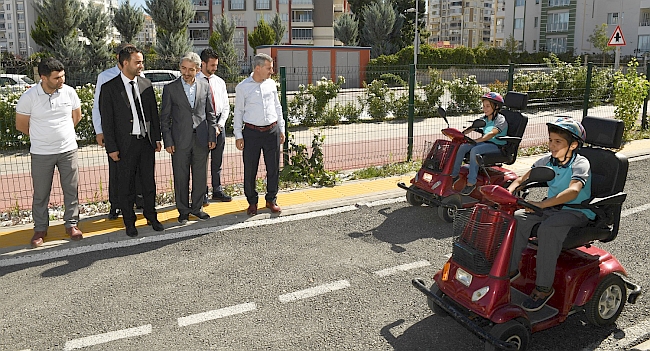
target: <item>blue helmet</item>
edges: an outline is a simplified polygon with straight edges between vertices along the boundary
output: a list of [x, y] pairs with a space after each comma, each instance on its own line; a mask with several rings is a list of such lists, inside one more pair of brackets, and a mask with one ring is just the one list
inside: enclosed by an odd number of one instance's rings
[[547, 123], [547, 126], [561, 129], [567, 132], [572, 135], [575, 139], [580, 144], [584, 143], [586, 139], [586, 133], [584, 128], [581, 123], [576, 121], [569, 117], [560, 117], [553, 122]]

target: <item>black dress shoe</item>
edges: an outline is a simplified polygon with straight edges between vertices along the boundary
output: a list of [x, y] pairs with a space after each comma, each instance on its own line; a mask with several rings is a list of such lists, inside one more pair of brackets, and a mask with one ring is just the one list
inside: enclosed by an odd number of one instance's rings
[[232, 201], [232, 197], [222, 192], [213, 192], [212, 199], [213, 201], [226, 202], [230, 202]]
[[164, 229], [164, 227], [161, 222], [157, 220], [151, 221], [148, 220], [147, 223], [149, 225], [156, 231], [163, 231]]
[[179, 215], [178, 220], [179, 223], [185, 225], [183, 224], [187, 224], [188, 220], [188, 215]]
[[108, 219], [111, 220], [116, 220], [119, 216], [121, 212], [118, 208], [111, 208], [111, 209], [108, 215]]
[[136, 225], [127, 225], [126, 228], [126, 232], [127, 236], [132, 237], [136, 237], [138, 234], [138, 232], [135, 226]]
[[210, 218], [210, 215], [202, 211], [197, 212], [193, 213], [190, 214], [200, 219], [201, 220], [206, 220]]

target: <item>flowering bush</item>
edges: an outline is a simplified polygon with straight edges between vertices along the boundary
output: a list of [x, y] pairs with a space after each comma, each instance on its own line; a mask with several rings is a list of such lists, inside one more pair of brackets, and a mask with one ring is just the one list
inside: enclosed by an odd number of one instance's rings
[[16, 130], [15, 125], [15, 106], [22, 93], [14, 91], [8, 88], [0, 88], [0, 149], [15, 148], [25, 145], [29, 142], [29, 137]]
[[482, 89], [474, 75], [470, 75], [462, 78], [456, 78], [446, 84], [450, 93], [452, 102], [446, 111], [453, 113], [471, 113], [480, 110], [480, 98], [482, 95]]
[[628, 64], [628, 69], [626, 74], [618, 70], [614, 75], [614, 105], [616, 106], [615, 113], [616, 118], [623, 120], [625, 125], [625, 129], [624, 140], [631, 140], [634, 129], [639, 116], [640, 109], [644, 100], [648, 94], [648, 90], [650, 87], [650, 82], [647, 81], [645, 75], [637, 73], [638, 62], [633, 58]]
[[365, 99], [362, 97], [358, 97], [359, 105], [367, 105], [369, 114], [373, 120], [380, 121], [385, 119], [391, 109], [390, 106], [392, 101], [394, 101], [394, 92], [390, 90], [387, 84], [382, 80], [375, 80], [368, 84], [364, 82], [363, 84], [366, 91], [366, 95]]
[[[327, 110], [329, 102], [337, 96], [341, 89], [341, 87], [345, 82], [345, 78], [340, 75], [335, 83], [330, 79], [323, 77], [314, 84], [300, 85], [299, 90], [292, 101], [288, 103], [288, 110], [289, 117], [293, 123], [300, 124], [304, 126], [314, 126], [326, 124]], [[332, 124], [332, 120], [328, 118], [328, 124]]]

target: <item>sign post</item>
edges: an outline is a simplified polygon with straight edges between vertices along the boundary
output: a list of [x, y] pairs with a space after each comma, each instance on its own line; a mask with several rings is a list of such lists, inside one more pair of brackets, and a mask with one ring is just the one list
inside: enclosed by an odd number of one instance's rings
[[615, 57], [615, 70], [618, 70], [620, 65], [620, 47], [626, 45], [626, 43], [620, 26], [617, 26], [615, 30], [609, 40], [607, 46], [616, 46]]

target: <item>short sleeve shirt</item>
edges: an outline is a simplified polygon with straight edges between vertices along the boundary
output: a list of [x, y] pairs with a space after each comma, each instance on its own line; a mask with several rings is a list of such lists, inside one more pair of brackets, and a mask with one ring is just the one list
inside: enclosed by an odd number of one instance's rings
[[30, 116], [29, 123], [29, 130], [31, 146], [30, 150], [31, 154], [47, 155], [58, 154], [70, 151], [77, 148], [75, 128], [72, 117], [72, 111], [80, 108], [81, 102], [74, 88], [64, 84], [62, 88], [49, 95], [42, 88], [41, 84], [37, 84], [25, 92], [20, 98], [16, 106], [16, 113]]
[[[583, 186], [577, 197], [573, 200], [566, 203], [571, 204], [579, 204], [583, 201], [591, 198], [591, 173], [589, 160], [585, 157], [578, 154], [574, 154], [568, 164], [562, 167], [552, 164], [550, 155], [545, 156], [535, 162], [532, 167], [549, 166], [555, 171], [555, 178], [547, 183], [548, 187], [547, 197], [554, 197], [569, 187], [571, 180], [577, 180], [582, 182]], [[583, 212], [592, 221], [595, 217], [595, 213], [587, 209], [581, 209], [566, 207], [562, 207], [563, 210], [571, 210]]]
[[489, 120], [486, 116], [482, 118], [486, 121], [486, 125], [483, 129], [485, 134], [487, 134], [496, 128], [500, 131], [493, 137], [488, 141], [498, 145], [505, 145], [507, 142], [504, 140], [499, 140], [498, 137], [505, 136], [507, 135], [508, 125], [506, 120], [504, 116], [498, 113], [493, 120]]

